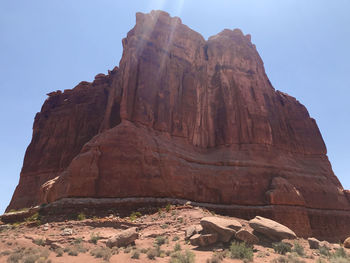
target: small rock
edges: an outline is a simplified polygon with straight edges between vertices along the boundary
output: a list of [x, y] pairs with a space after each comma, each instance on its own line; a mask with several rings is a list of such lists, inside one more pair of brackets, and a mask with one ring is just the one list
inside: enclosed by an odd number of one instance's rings
[[51, 244], [56, 242], [57, 240], [52, 239], [50, 238], [46, 238], [46, 242], [45, 240], [46, 245], [51, 245]]
[[218, 234], [216, 233], [211, 233], [209, 234], [196, 234], [194, 235], [189, 239], [191, 244], [195, 246], [203, 247], [216, 243], [218, 239]]
[[243, 241], [249, 244], [257, 244], [259, 241], [258, 237], [257, 237], [252, 233], [246, 229], [241, 229], [235, 234], [235, 238], [239, 240]]
[[319, 244], [319, 247], [323, 247], [329, 249], [331, 249], [331, 244], [329, 242], [325, 241], [321, 241]]
[[63, 246], [61, 244], [54, 242], [55, 243], [51, 243], [50, 247], [52, 248], [50, 249], [56, 249], [60, 248], [63, 249]]
[[62, 230], [61, 235], [64, 236], [68, 236], [73, 234], [73, 229], [71, 228], [66, 228]]
[[203, 229], [201, 225], [191, 225], [193, 226], [189, 226], [185, 231], [185, 240], [187, 240], [192, 236], [195, 234], [196, 234], [202, 231]]
[[346, 238], [343, 244], [345, 248], [350, 248], [350, 237]]
[[106, 244], [110, 248], [115, 246], [120, 247], [125, 246], [125, 247], [134, 242], [139, 236], [139, 235], [136, 230], [138, 229], [136, 227], [132, 227], [119, 233], [115, 236], [111, 238], [109, 238]]

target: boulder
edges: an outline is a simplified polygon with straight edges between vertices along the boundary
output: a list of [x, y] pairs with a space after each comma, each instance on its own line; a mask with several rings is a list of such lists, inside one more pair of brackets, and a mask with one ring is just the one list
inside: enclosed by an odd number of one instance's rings
[[131, 244], [137, 239], [139, 235], [136, 227], [132, 227], [119, 233], [115, 236], [111, 238], [108, 239], [106, 245], [111, 248], [112, 247], [116, 246], [117, 247], [125, 247]]
[[195, 246], [203, 247], [211, 245], [217, 242], [218, 240], [218, 234], [216, 233], [210, 233], [206, 234], [196, 234], [194, 235], [189, 239], [191, 244]]
[[334, 245], [331, 245], [329, 242], [325, 241], [319, 241], [318, 239], [314, 238], [308, 238], [309, 247], [312, 249], [318, 249], [322, 247], [329, 249], [334, 248]]
[[318, 239], [314, 238], [309, 238], [307, 239], [309, 244], [310, 249], [318, 249], [320, 246], [320, 241]]
[[219, 241], [226, 242], [228, 242], [242, 226], [237, 220], [217, 217], [205, 217], [201, 219], [200, 224], [202, 225], [204, 234], [205, 233], [217, 233]]
[[275, 221], [260, 216], [256, 216], [255, 218], [249, 221], [249, 224], [255, 231], [264, 235], [270, 239], [275, 241], [279, 241], [283, 239], [294, 239], [297, 237], [295, 233], [292, 230], [285, 226]]
[[350, 248], [350, 237], [346, 238], [343, 244], [345, 248]]
[[259, 241], [258, 237], [257, 237], [250, 231], [246, 229], [240, 229], [240, 230], [236, 232], [235, 237], [237, 239], [245, 242], [249, 244], [257, 244]]

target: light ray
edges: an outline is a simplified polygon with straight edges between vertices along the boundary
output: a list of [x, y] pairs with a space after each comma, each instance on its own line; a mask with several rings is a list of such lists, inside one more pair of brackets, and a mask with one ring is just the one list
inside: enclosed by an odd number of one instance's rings
[[[176, 20], [172, 20], [171, 22], [170, 31], [169, 35], [168, 40], [165, 46], [163, 47], [166, 52], [169, 52], [173, 41], [173, 37], [176, 30], [177, 25], [178, 25]], [[180, 0], [176, 2], [176, 3], [174, 15], [179, 16], [181, 15], [184, 3], [185, 0]], [[163, 55], [161, 58], [160, 66], [159, 70], [160, 74], [158, 75], [159, 77], [163, 74], [161, 74], [164, 69], [165, 63], [165, 61], [167, 57], [166, 55]]]

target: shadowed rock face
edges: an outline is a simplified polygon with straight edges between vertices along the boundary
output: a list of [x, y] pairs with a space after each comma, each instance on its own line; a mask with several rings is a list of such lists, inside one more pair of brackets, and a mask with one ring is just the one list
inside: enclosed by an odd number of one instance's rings
[[225, 30], [206, 41], [202, 36], [181, 23], [180, 19], [159, 11], [153, 11], [149, 14], [137, 13], [135, 26], [123, 41], [124, 52], [118, 68], [110, 72], [107, 76], [99, 74], [93, 83], [83, 82], [71, 91], [51, 93], [35, 119], [32, 141], [27, 150], [20, 180], [8, 209], [17, 208], [54, 201], [66, 197], [170, 197], [215, 204], [247, 206], [242, 210], [230, 213], [235, 215], [252, 218], [259, 212], [288, 226], [298, 234], [304, 236], [313, 235], [331, 237], [349, 234], [350, 226], [341, 223], [350, 220], [349, 194], [345, 192], [332, 170], [326, 154], [326, 148], [316, 123], [309, 115], [305, 107], [294, 98], [273, 88], [265, 73], [263, 63], [248, 35], [244, 36], [240, 30]]
[[23, 167], [21, 173], [20, 181], [16, 189], [10, 204], [7, 210], [28, 207], [39, 203], [40, 197], [40, 189], [41, 185], [57, 176], [65, 170], [75, 156], [79, 154], [83, 145], [98, 133], [100, 126], [103, 121], [113, 76], [117, 74], [117, 68], [107, 76], [102, 74], [97, 75], [94, 83], [82, 82], [73, 89], [69, 90], [53, 92], [49, 93], [47, 99], [42, 107], [41, 112], [36, 114], [33, 129], [33, 133], [32, 140], [26, 151]]

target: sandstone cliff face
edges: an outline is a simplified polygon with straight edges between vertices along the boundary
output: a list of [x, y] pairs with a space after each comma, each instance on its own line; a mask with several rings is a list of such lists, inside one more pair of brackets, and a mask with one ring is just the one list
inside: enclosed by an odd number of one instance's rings
[[32, 206], [39, 203], [40, 195], [40, 187], [47, 181], [56, 177], [69, 165], [72, 160], [80, 151], [83, 145], [98, 133], [102, 121], [105, 113], [110, 83], [113, 75], [117, 74], [117, 69], [108, 76], [102, 74], [97, 75], [94, 83], [82, 82], [72, 90], [59, 91], [50, 93], [41, 110], [35, 117], [32, 140], [26, 152], [19, 182], [8, 209], [14, 209]]
[[[225, 212], [245, 217], [253, 217], [257, 214], [267, 215], [292, 228], [297, 234], [305, 236], [314, 234], [320, 237], [349, 234], [350, 227], [340, 225], [350, 219], [349, 193], [344, 192], [341, 185], [333, 173], [326, 154], [326, 148], [315, 121], [309, 115], [305, 107], [294, 98], [274, 89], [266, 76], [263, 63], [248, 35], [244, 36], [240, 30], [225, 30], [207, 40], [183, 24], [179, 18], [172, 18], [164, 12], [153, 11], [149, 14], [137, 13], [135, 26], [123, 41], [124, 52], [118, 69], [113, 70], [108, 76], [99, 75], [93, 83], [81, 84], [71, 91], [52, 93], [35, 119], [33, 138], [27, 150], [19, 184], [8, 209], [55, 201], [65, 197], [165, 197], [180, 198], [205, 203], [242, 206], [239, 210]], [[328, 221], [320, 228], [319, 223], [323, 220]]]

